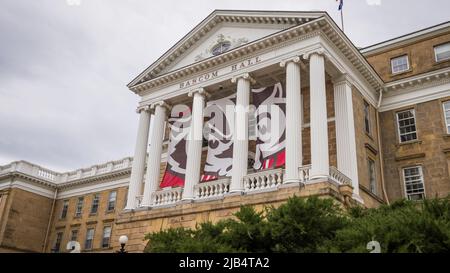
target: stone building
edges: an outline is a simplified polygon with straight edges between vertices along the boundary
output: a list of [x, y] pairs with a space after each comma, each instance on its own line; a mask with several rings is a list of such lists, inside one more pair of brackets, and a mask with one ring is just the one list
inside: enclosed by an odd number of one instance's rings
[[[139, 125], [134, 156], [64, 173], [59, 173], [25, 161], [18, 161], [0, 167], [0, 252], [65, 252], [68, 241], [78, 241], [83, 252], [112, 252], [119, 248], [118, 236], [128, 235], [127, 251], [140, 252], [146, 246], [145, 233], [172, 227], [194, 227], [197, 222], [225, 219], [245, 204], [261, 208], [265, 205], [278, 205], [291, 196], [319, 196], [333, 199], [345, 206], [374, 207], [404, 198], [414, 200], [447, 196], [450, 192], [449, 162], [450, 146], [450, 22], [444, 23], [365, 48], [356, 48], [326, 12], [285, 12], [216, 10], [132, 81], [127, 87], [141, 98], [137, 109]], [[261, 136], [262, 119], [260, 108], [252, 112], [247, 106], [258, 104], [258, 95], [267, 91], [271, 94], [284, 94], [274, 100], [283, 117], [280, 122], [271, 123], [270, 134], [276, 136], [275, 127], [283, 129], [274, 145], [278, 155], [268, 154]], [[215, 143], [204, 134], [208, 107], [219, 105], [219, 101], [231, 103], [233, 115], [228, 121], [235, 132], [225, 141]], [[175, 140], [176, 129], [184, 128], [183, 113], [189, 113], [188, 137]], [[214, 167], [220, 158], [216, 143], [228, 149], [221, 151], [228, 163]], [[276, 120], [274, 112], [263, 112], [272, 119]]]

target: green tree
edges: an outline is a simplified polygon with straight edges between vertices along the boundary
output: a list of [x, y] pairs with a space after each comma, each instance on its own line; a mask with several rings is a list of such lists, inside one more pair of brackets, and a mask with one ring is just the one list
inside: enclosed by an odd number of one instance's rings
[[265, 207], [263, 211], [258, 212], [252, 207], [244, 206], [236, 213], [234, 218], [220, 221], [214, 224], [209, 222], [197, 225], [195, 229], [175, 228], [147, 234], [145, 238], [149, 240], [144, 252], [186, 252], [203, 253], [226, 252], [292, 252], [303, 253], [326, 252], [356, 252], [367, 253], [366, 244], [372, 240], [379, 241], [383, 253], [406, 252], [420, 253], [450, 252], [450, 199], [440, 199], [426, 200], [422, 202], [400, 201], [388, 206], [382, 206], [376, 209], [364, 209], [360, 207], [344, 210], [331, 199], [322, 199], [314, 197], [305, 199], [294, 197], [277, 208], [273, 207]]

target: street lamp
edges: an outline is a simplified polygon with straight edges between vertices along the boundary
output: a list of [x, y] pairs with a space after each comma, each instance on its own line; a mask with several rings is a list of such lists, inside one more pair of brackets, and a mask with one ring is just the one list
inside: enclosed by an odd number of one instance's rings
[[123, 235], [119, 237], [119, 242], [121, 246], [120, 250], [117, 251], [117, 253], [127, 253], [127, 251], [125, 251], [125, 246], [128, 241], [128, 237], [125, 235]]

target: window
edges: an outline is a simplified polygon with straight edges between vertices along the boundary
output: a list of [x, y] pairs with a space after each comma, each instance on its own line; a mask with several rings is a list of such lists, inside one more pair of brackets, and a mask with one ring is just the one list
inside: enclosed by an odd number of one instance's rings
[[64, 200], [63, 203], [62, 209], [60, 217], [60, 219], [64, 219], [66, 218], [69, 204], [69, 200]]
[[399, 133], [400, 143], [416, 140], [417, 138], [417, 134], [415, 120], [415, 111], [412, 109], [400, 112], [397, 113], [397, 117], [398, 127]]
[[216, 56], [224, 52], [225, 52], [231, 48], [231, 43], [228, 41], [224, 41], [217, 44], [217, 45], [212, 48], [211, 53], [212, 55]]
[[443, 103], [443, 108], [445, 120], [446, 128], [448, 134], [450, 134], [450, 101], [448, 101]]
[[62, 242], [63, 232], [58, 232], [56, 236], [55, 244], [53, 250], [55, 252], [60, 252], [61, 242]]
[[436, 62], [438, 62], [450, 59], [450, 43], [446, 43], [446, 44], [439, 45], [434, 47], [435, 54], [435, 58]]
[[114, 210], [115, 209], [117, 193], [116, 191], [112, 191], [111, 193], [110, 191], [108, 202], [107, 210], [110, 211]]
[[85, 249], [92, 249], [92, 245], [94, 236], [94, 228], [91, 228], [87, 229], [85, 245]]
[[421, 166], [417, 166], [413, 167], [403, 168], [404, 181], [407, 198], [410, 200], [419, 200], [424, 199], [425, 195], [424, 189], [424, 185], [422, 167]]
[[400, 73], [405, 71], [409, 70], [409, 63], [407, 54], [402, 56], [391, 59], [391, 64], [392, 74]]
[[84, 199], [84, 197], [79, 197], [77, 203], [75, 215], [75, 217], [81, 217], [83, 205]]
[[108, 227], [104, 227], [103, 233], [102, 244], [102, 248], [108, 248], [110, 243], [111, 232], [111, 228], [109, 225]]
[[78, 234], [78, 230], [72, 230], [71, 233], [71, 239], [69, 240], [73, 241], [77, 241]]
[[368, 135], [369, 134], [371, 133], [370, 124], [370, 106], [365, 100], [364, 103], [364, 113], [365, 131]]
[[374, 194], [378, 193], [377, 192], [376, 182], [375, 169], [375, 162], [371, 159], [369, 157], [368, 162], [368, 167], [369, 183], [370, 191]]
[[93, 201], [92, 200], [91, 214], [96, 214], [98, 210], [99, 204], [100, 195], [98, 194], [94, 194]]

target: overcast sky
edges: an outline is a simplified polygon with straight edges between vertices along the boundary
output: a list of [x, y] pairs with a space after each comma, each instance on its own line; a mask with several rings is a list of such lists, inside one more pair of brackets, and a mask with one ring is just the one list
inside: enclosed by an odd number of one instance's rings
[[[215, 9], [304, 10], [325, 10], [339, 23], [340, 19], [335, 0], [206, 0], [202, 1], [96, 0], [2, 0], [0, 12], [0, 166], [16, 160], [26, 160], [59, 171], [67, 171], [133, 155], [139, 115], [134, 112], [139, 98], [126, 88], [126, 84], [162, 54]], [[346, 33], [356, 46], [365, 46], [450, 20], [450, 0], [345, 0], [344, 10]]]

